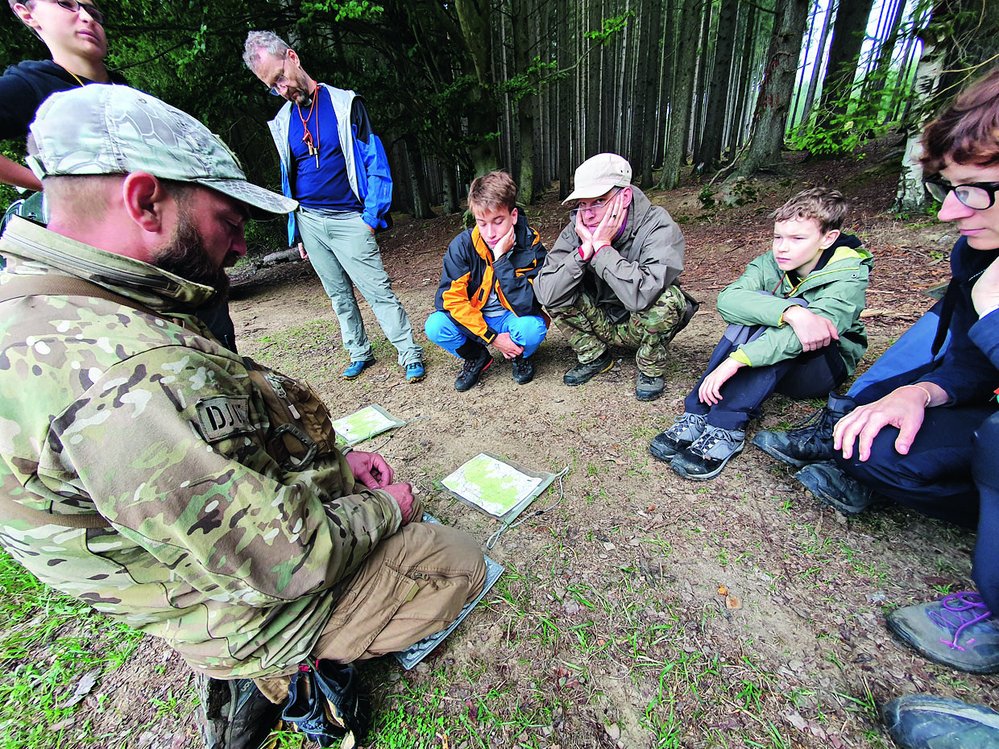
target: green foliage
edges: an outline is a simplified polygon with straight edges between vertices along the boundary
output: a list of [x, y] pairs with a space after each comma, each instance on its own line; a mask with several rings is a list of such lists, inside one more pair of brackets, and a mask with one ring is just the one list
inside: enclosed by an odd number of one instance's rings
[[608, 45], [615, 35], [621, 32], [625, 29], [630, 18], [635, 17], [635, 12], [630, 10], [622, 14], [602, 19], [602, 25], [600, 30], [589, 31], [584, 34], [585, 38], [592, 41], [601, 46]]
[[715, 194], [714, 188], [710, 185], [706, 185], [698, 192], [698, 199], [703, 209], [711, 209], [716, 203], [714, 196]]

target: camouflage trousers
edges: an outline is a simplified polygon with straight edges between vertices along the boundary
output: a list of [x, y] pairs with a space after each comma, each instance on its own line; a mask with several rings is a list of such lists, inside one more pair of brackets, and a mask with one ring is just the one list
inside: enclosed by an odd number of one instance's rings
[[[424, 638], [442, 630], [453, 622], [466, 604], [481, 592], [485, 578], [485, 563], [479, 543], [463, 532], [442, 525], [414, 522], [380, 542], [364, 561], [348, 584], [312, 651], [313, 658], [350, 663], [404, 650]], [[261, 692], [276, 704], [287, 699], [290, 675], [253, 679]]]
[[683, 325], [687, 301], [678, 286], [670, 285], [647, 310], [633, 313], [619, 323], [614, 323], [587, 292], [581, 292], [574, 305], [548, 311], [555, 323], [568, 337], [569, 343], [581, 364], [589, 363], [601, 357], [610, 345], [636, 350], [636, 361], [639, 371], [649, 376], [663, 376], [667, 368], [667, 349], [670, 342]]

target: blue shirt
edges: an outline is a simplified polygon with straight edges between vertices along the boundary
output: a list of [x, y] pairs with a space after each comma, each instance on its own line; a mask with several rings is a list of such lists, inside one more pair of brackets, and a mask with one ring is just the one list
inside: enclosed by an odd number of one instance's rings
[[[289, 140], [292, 162], [292, 191], [295, 198], [305, 207], [337, 211], [362, 211], [364, 206], [351, 189], [346, 170], [346, 166], [338, 134], [337, 119], [329, 96], [321, 95], [317, 89], [315, 107], [310, 118], [309, 108], [293, 105], [290, 121]], [[302, 139], [306, 131], [301, 118], [308, 117], [308, 128], [314, 144], [319, 144], [319, 164], [317, 169], [315, 154], [310, 156], [308, 146]]]

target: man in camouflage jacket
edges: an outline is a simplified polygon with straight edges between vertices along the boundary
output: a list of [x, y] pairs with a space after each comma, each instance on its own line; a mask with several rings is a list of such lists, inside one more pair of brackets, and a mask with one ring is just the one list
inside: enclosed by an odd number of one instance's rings
[[52, 202], [48, 230], [17, 218], [0, 241], [10, 266], [0, 279], [0, 544], [45, 583], [91, 604], [95, 609], [168, 642], [198, 671], [222, 678], [255, 677], [272, 699], [282, 697], [282, 678], [311, 656], [344, 663], [400, 649], [446, 626], [481, 589], [484, 572], [482, 552], [470, 538], [452, 529], [415, 523], [420, 511], [408, 484], [393, 483], [392, 471], [378, 454], [338, 452], [328, 412], [307, 387], [223, 348], [192, 312], [225, 283], [223, 267], [247, 251], [242, 227], [251, 209], [287, 213], [295, 202], [250, 184], [224, 144], [188, 115], [127, 87], [92, 86], [55, 95], [44, 104], [32, 128], [30, 160]]
[[575, 170], [573, 192], [562, 202], [575, 204], [571, 219], [554, 243], [534, 284], [535, 295], [565, 334], [579, 362], [563, 378], [566, 385], [578, 386], [614, 366], [608, 347], [619, 346], [635, 350], [637, 370], [635, 397], [646, 402], [662, 395], [668, 362], [667, 345], [696, 312], [697, 304], [679, 289], [679, 277], [683, 271], [685, 242], [679, 228], [664, 208], [652, 205], [642, 191], [631, 185], [632, 168], [620, 155], [605, 153], [591, 157]]

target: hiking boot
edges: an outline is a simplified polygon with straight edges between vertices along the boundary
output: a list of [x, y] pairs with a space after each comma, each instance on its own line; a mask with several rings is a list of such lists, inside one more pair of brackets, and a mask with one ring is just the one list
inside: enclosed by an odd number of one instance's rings
[[707, 424], [701, 435], [687, 448], [675, 456], [669, 465], [678, 475], [693, 480], [708, 480], [718, 475], [730, 459], [743, 451], [745, 434], [744, 430], [729, 430]]
[[859, 514], [876, 502], [873, 491], [848, 474], [835, 463], [828, 461], [807, 465], [795, 474], [794, 478], [812, 493], [818, 501], [835, 509], [845, 516], [851, 516]]
[[477, 384], [480, 378], [484, 373], [493, 364], [493, 359], [489, 351], [484, 347], [479, 347], [478, 355], [473, 358], [464, 358], [463, 361], [462, 369], [455, 381], [454, 387], [457, 392], [464, 392], [469, 390]]
[[637, 400], [642, 401], [651, 401], [660, 397], [663, 392], [665, 383], [663, 376], [649, 376], [639, 371], [636, 381], [635, 395]]
[[194, 677], [201, 704], [200, 710], [202, 719], [200, 729], [207, 749], [258, 749], [279, 720], [283, 706], [272, 703], [257, 689], [251, 679], [219, 680], [199, 674]]
[[517, 355], [511, 362], [512, 370], [512, 378], [516, 383], [521, 385], [526, 384], [532, 381], [535, 375], [535, 369], [533, 361], [528, 357], [526, 358], [521, 355]]
[[343, 371], [342, 376], [344, 379], [351, 380], [356, 379], [365, 369], [374, 365], [376, 360], [372, 357], [364, 360], [351, 361], [347, 368]]
[[924, 695], [911, 695], [894, 699], [883, 707], [883, 720], [892, 739], [903, 749], [999, 749], [999, 713], [983, 706], [967, 704], [958, 700]]
[[973, 591], [963, 591], [950, 594], [937, 601], [901, 608], [887, 615], [887, 628], [910, 647], [931, 660], [961, 671], [980, 674], [999, 673], [999, 623], [987, 607], [978, 593]]
[[576, 386], [584, 384], [597, 375], [609, 371], [613, 366], [613, 358], [605, 351], [602, 355], [592, 362], [586, 363], [580, 363], [566, 372], [563, 377], [564, 383], [569, 386]]
[[675, 419], [672, 425], [653, 439], [649, 446], [650, 453], [659, 460], [669, 462], [679, 453], [688, 448], [704, 431], [706, 427], [705, 415], [684, 412]]
[[752, 443], [769, 455], [799, 469], [810, 463], [832, 460], [834, 456], [833, 441], [833, 428], [837, 421], [854, 409], [855, 403], [851, 398], [830, 393], [826, 406], [812, 414], [796, 427], [785, 432], [761, 431], [754, 436]]
[[310, 666], [301, 666], [299, 672], [293, 675], [289, 688], [289, 695], [281, 717], [288, 726], [305, 734], [308, 739], [321, 747], [344, 746], [356, 746], [359, 741], [363, 741], [370, 727], [371, 709], [369, 696], [359, 682], [356, 669], [349, 665], [341, 665], [331, 661], [319, 660], [314, 668]]
[[425, 365], [420, 361], [413, 362], [405, 366], [405, 380], [410, 384], [419, 382], [425, 379], [426, 375]]

